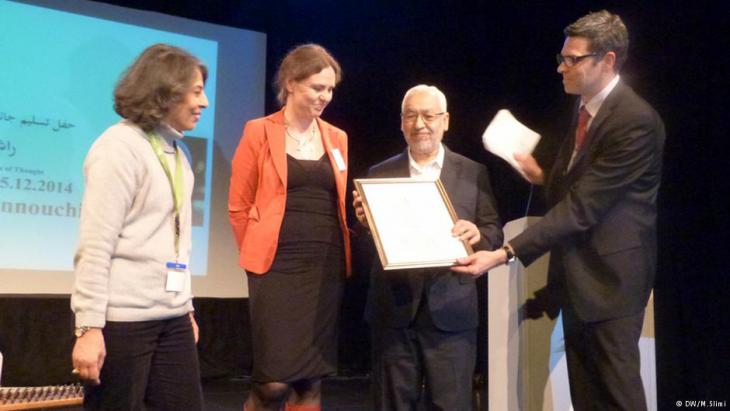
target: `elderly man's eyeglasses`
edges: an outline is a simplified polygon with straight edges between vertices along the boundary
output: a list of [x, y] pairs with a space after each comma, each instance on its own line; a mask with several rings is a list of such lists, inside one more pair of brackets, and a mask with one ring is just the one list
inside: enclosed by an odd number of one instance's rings
[[445, 114], [447, 112], [431, 113], [407, 112], [401, 114], [402, 119], [407, 122], [415, 123], [420, 115], [424, 122], [429, 124], [434, 122]]
[[586, 58], [598, 56], [599, 54], [594, 52], [589, 54], [578, 56], [564, 56], [559, 53], [556, 56], [556, 58], [558, 65], [563, 64], [569, 68], [574, 66], [579, 63]]

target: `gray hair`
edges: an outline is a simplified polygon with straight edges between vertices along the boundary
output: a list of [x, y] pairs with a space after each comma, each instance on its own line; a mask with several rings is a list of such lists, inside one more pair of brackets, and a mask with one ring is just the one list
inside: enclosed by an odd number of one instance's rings
[[447, 103], [446, 98], [443, 92], [438, 89], [437, 87], [423, 84], [419, 84], [411, 88], [406, 92], [402, 101], [401, 108], [401, 112], [403, 112], [405, 107], [405, 103], [409, 96], [414, 93], [419, 92], [426, 92], [437, 98], [442, 111], [445, 112], [447, 111]]
[[609, 52], [613, 52], [616, 54], [615, 71], [618, 72], [626, 60], [628, 55], [629, 41], [627, 29], [620, 16], [611, 13], [606, 10], [602, 10], [597, 12], [592, 12], [580, 18], [576, 21], [565, 28], [563, 32], [568, 37], [583, 37], [590, 41], [590, 51], [600, 55], [604, 55]]

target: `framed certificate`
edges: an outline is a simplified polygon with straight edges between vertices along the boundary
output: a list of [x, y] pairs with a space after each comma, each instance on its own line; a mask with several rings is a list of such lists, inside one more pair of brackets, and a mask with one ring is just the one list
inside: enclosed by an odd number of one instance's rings
[[364, 211], [384, 270], [433, 267], [446, 267], [455, 265], [457, 258], [467, 256], [473, 252], [469, 244], [451, 235], [451, 231], [458, 218], [440, 180], [423, 180], [408, 178], [384, 178], [382, 179], [355, 179], [354, 184], [362, 200]]

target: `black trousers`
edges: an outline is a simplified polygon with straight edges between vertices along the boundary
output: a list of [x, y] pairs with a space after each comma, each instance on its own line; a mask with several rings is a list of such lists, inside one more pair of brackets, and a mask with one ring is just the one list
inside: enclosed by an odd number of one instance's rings
[[122, 410], [126, 411], [149, 410], [202, 411], [202, 393], [198, 357], [191, 323], [187, 314], [181, 317], [165, 320], [137, 322], [107, 322], [103, 330], [107, 353], [100, 375], [101, 384], [97, 386], [85, 386], [84, 408], [90, 410]]
[[563, 310], [563, 320], [565, 343], [571, 398], [575, 411], [604, 410], [641, 411], [647, 409], [645, 396], [640, 373], [640, 360], [638, 344], [643, 323], [644, 312], [627, 317], [595, 322], [582, 322], [570, 308]]
[[422, 409], [418, 405], [424, 403], [426, 410], [472, 411], [473, 374], [475, 368], [477, 331], [473, 329], [457, 332], [448, 332], [437, 329], [432, 321], [425, 303], [420, 306], [416, 318], [408, 328], [389, 328], [372, 325], [373, 368], [372, 372], [373, 408], [380, 411], [402, 411]]

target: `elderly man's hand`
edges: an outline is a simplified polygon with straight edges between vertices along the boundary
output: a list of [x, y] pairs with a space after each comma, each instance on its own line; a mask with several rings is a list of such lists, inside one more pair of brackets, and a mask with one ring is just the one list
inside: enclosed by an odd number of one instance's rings
[[506, 262], [507, 258], [506, 252], [502, 249], [499, 249], [495, 251], [479, 251], [469, 256], [457, 259], [459, 265], [451, 267], [451, 270], [459, 273], [468, 274], [474, 276], [480, 276], [489, 270]]
[[471, 246], [479, 242], [481, 238], [480, 232], [475, 224], [469, 221], [465, 220], [458, 220], [455, 224], [452, 230], [452, 235], [459, 238], [460, 240], [467, 241]]
[[523, 173], [525, 178], [532, 184], [540, 185], [544, 184], [544, 173], [542, 169], [531, 154], [523, 154], [515, 153], [514, 157]]
[[362, 203], [362, 200], [359, 194], [355, 189], [352, 193], [353, 195], [353, 208], [355, 209], [355, 213], [356, 217], [360, 223], [360, 224], [369, 229], [368, 223], [366, 217]]

